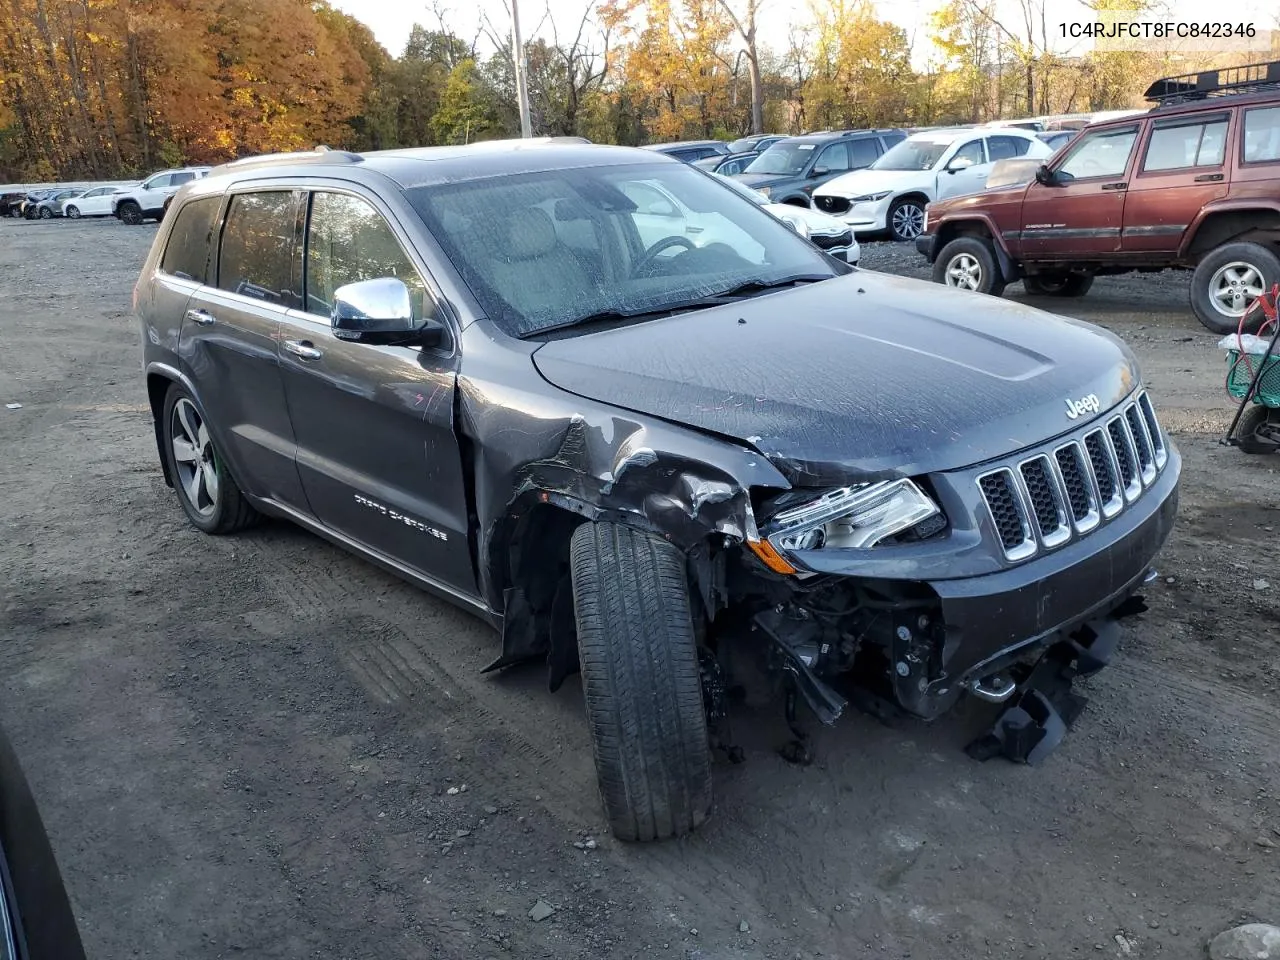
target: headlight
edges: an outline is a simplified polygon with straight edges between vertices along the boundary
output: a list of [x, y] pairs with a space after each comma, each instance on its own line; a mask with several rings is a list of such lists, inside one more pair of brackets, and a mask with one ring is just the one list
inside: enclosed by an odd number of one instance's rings
[[794, 230], [799, 235], [807, 239], [809, 236], [809, 231], [807, 227], [803, 222], [790, 217], [782, 217], [782, 222], [786, 224]]
[[892, 191], [882, 191], [877, 193], [860, 196], [852, 198], [851, 203], [874, 202], [880, 201], [889, 196]]
[[763, 531], [772, 547], [782, 552], [828, 548], [868, 548], [931, 517], [942, 515], [938, 506], [910, 479], [897, 479], [835, 489], [801, 505], [785, 509], [770, 519]]
[[766, 198], [770, 196], [770, 188], [766, 186], [767, 187], [760, 187], [754, 188], [756, 191]]

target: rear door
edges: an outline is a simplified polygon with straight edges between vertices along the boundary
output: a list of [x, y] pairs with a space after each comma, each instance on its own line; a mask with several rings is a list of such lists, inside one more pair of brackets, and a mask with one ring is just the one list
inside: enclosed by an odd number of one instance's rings
[[297, 466], [309, 505], [317, 518], [334, 531], [428, 577], [472, 596], [476, 589], [469, 542], [466, 489], [453, 420], [458, 355], [451, 344], [444, 349], [377, 345], [340, 340], [333, 335], [329, 318], [335, 290], [349, 283], [387, 277], [399, 278], [411, 289], [417, 318], [445, 319], [420, 264], [407, 252], [411, 246], [377, 197], [337, 187], [312, 194], [305, 229], [304, 302], [284, 318], [279, 347], [285, 390], [297, 444]]
[[[295, 464], [295, 443], [286, 405], [277, 352], [277, 339], [286, 311], [300, 302], [300, 248], [297, 237], [303, 193], [278, 187], [232, 194], [226, 207], [218, 255], [204, 285], [190, 284], [192, 291], [184, 313], [179, 351], [185, 371], [196, 386], [207, 418], [240, 486], [252, 495], [271, 499], [305, 512], [306, 504]], [[204, 217], [187, 219], [189, 209], [207, 201], [203, 199], [182, 206], [171, 237], [205, 229]], [[175, 263], [173, 279], [178, 282], [189, 269]]]
[[1140, 127], [1137, 123], [1103, 128], [1085, 133], [1070, 146], [1053, 169], [1057, 180], [1052, 186], [1034, 182], [1028, 186], [1023, 205], [1021, 243], [1021, 256], [1041, 260], [1076, 259], [1117, 253], [1120, 249], [1125, 197]]
[[1146, 252], [1172, 254], [1178, 250], [1184, 233], [1204, 205], [1227, 194], [1230, 174], [1225, 161], [1231, 118], [1230, 110], [1151, 120], [1141, 156], [1127, 190], [1123, 216], [1122, 251], [1138, 254]]

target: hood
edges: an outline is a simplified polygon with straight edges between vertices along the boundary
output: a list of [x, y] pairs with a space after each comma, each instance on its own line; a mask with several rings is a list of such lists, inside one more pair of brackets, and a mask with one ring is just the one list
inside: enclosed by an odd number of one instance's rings
[[760, 187], [771, 186], [786, 182], [791, 182], [799, 179], [798, 175], [782, 174], [775, 174], [743, 173], [735, 176], [738, 181], [754, 189]]
[[821, 212], [791, 204], [767, 203], [764, 208], [779, 218], [787, 217], [803, 223], [811, 234], [822, 235], [837, 235], [849, 232], [849, 226], [841, 220]]
[[1139, 375], [1132, 355], [1119, 339], [1098, 328], [986, 295], [970, 294], [932, 283], [861, 271], [725, 306], [547, 342], [534, 353], [535, 367], [548, 382], [568, 392], [729, 438], [756, 448], [795, 485], [820, 485], [950, 470], [998, 458], [1084, 425], [1067, 417], [1066, 401], [1095, 394], [1106, 411], [1137, 387]]
[[849, 198], [889, 190], [918, 189], [927, 190], [932, 193], [936, 178], [934, 170], [920, 171], [905, 171], [864, 169], [844, 174], [824, 184], [814, 192], [818, 195], [829, 195]]

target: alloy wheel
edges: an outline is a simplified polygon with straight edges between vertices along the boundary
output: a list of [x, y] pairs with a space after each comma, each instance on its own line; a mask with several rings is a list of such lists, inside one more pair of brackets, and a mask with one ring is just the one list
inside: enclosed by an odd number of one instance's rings
[[973, 255], [966, 253], [960, 253], [953, 257], [947, 265], [946, 276], [946, 285], [970, 291], [980, 291], [983, 277], [981, 263]]
[[212, 442], [203, 419], [192, 401], [184, 397], [175, 403], [172, 411], [169, 434], [178, 481], [186, 498], [194, 510], [202, 517], [209, 517], [217, 508], [219, 499], [219, 481], [216, 457]]
[[924, 211], [922, 207], [913, 203], [907, 203], [900, 206], [894, 211], [891, 225], [894, 233], [897, 237], [906, 240], [913, 240], [922, 233], [924, 222]]
[[1209, 282], [1209, 299], [1215, 310], [1226, 317], [1241, 318], [1263, 292], [1264, 282], [1261, 271], [1253, 265], [1243, 261], [1234, 261], [1220, 267], [1212, 276]]
[[72, 219], [78, 219], [81, 215], [79, 209], [74, 206], [66, 208], [66, 215]]

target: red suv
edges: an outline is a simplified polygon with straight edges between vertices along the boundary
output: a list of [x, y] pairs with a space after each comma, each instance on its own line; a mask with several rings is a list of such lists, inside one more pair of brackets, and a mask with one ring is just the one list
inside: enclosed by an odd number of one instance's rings
[[925, 232], [916, 247], [931, 260], [935, 281], [999, 296], [1007, 284], [1021, 279], [1029, 293], [1063, 296], [1083, 296], [1095, 275], [1174, 268], [1193, 269], [1190, 304], [1203, 325], [1216, 332], [1234, 332], [1256, 296], [1280, 280], [1280, 61], [1165, 78], [1152, 84], [1145, 97], [1157, 105], [1148, 112], [1089, 126], [1023, 181], [929, 205]]

